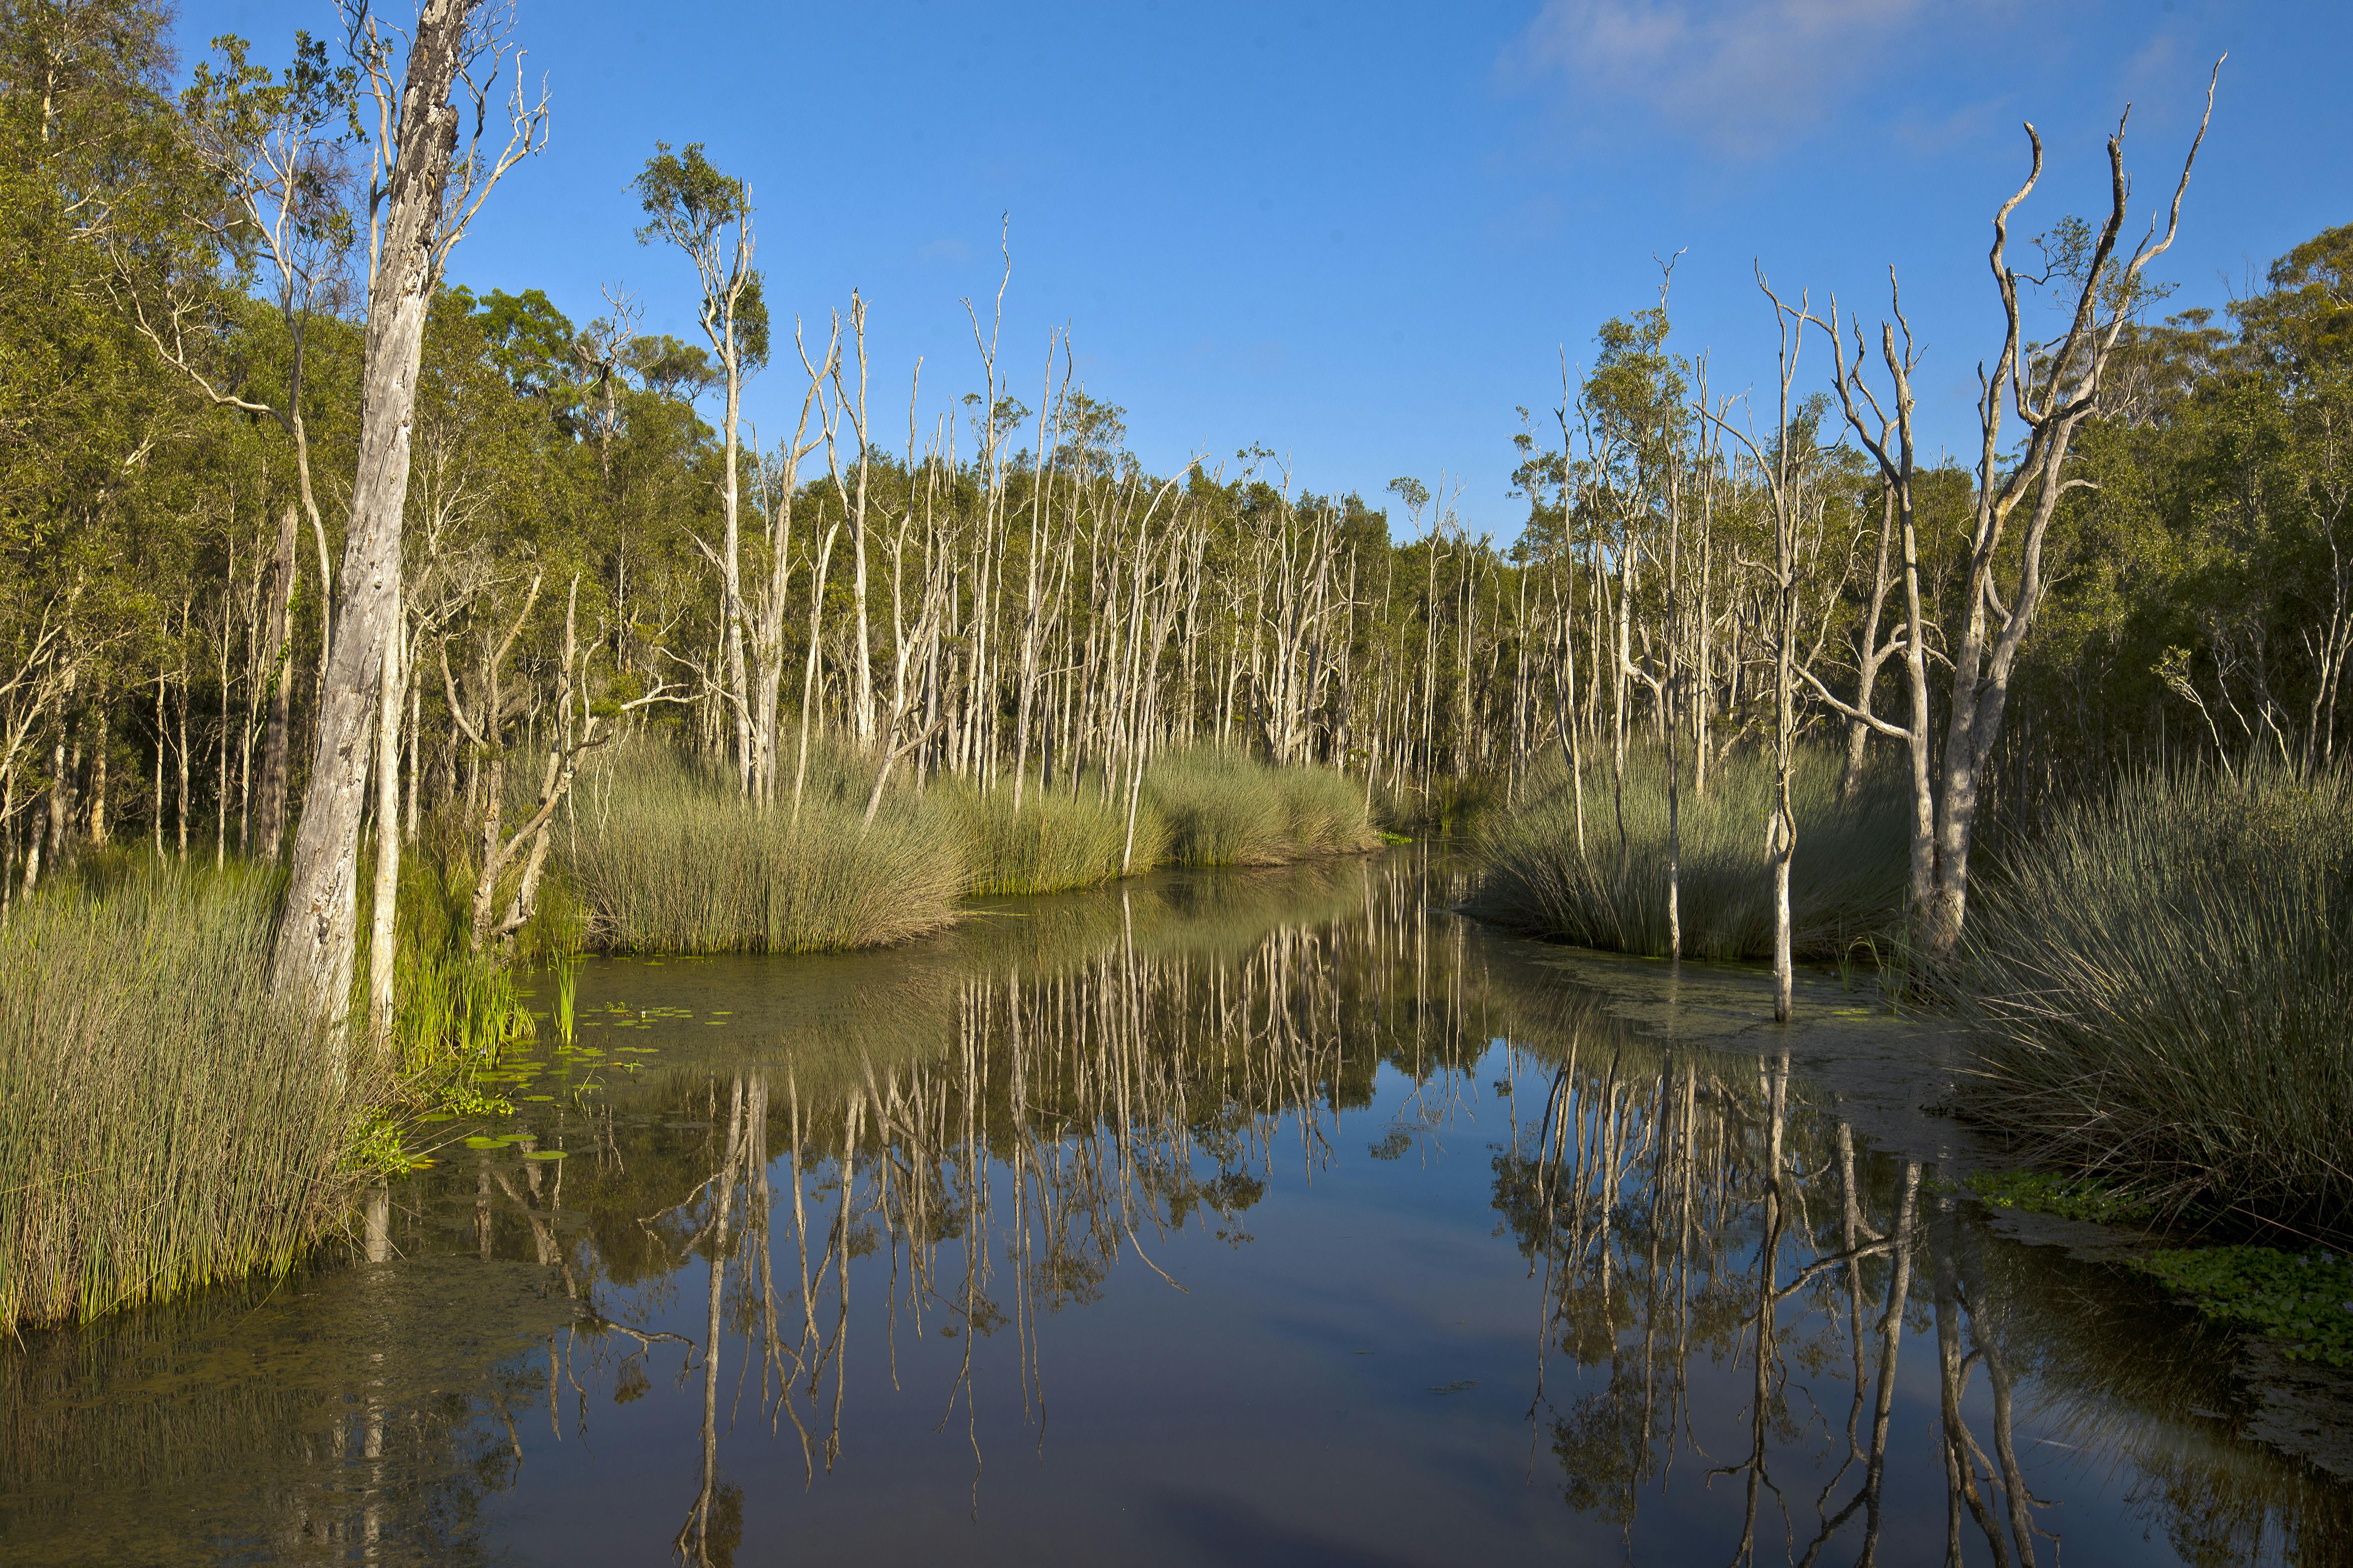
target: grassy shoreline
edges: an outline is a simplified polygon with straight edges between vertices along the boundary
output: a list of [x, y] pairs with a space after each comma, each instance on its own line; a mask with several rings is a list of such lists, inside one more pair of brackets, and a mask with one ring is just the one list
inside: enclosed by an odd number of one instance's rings
[[1029, 780], [1018, 810], [1009, 780], [981, 786], [953, 777], [889, 792], [867, 816], [868, 784], [855, 758], [822, 756], [796, 816], [789, 801], [760, 805], [674, 755], [647, 750], [624, 759], [584, 790], [575, 826], [560, 837], [556, 867], [580, 907], [587, 946], [603, 951], [811, 952], [892, 945], [954, 924], [974, 895], [1069, 891], [1166, 867], [1272, 866], [1324, 855], [1368, 851], [1380, 844], [1356, 784], [1326, 769], [1281, 768], [1204, 747], [1167, 754], [1147, 767], [1131, 829], [1126, 793], [1093, 775], [1044, 788]]
[[[1525, 805], [1488, 816], [1472, 836], [1482, 882], [1468, 908], [1481, 918], [1532, 935], [1587, 947], [1662, 958], [1670, 953], [1667, 900], [1670, 836], [1665, 758], [1655, 747], [1636, 747], [1628, 755], [1623, 796], [1624, 837], [1620, 833], [1620, 797], [1607, 760], [1585, 769], [1581, 848], [1572, 784], [1558, 763], [1535, 774]], [[1841, 757], [1819, 748], [1801, 751], [1791, 785], [1799, 843], [1792, 865], [1793, 940], [1799, 959], [1834, 963], [1862, 942], [1883, 947], [1901, 920], [1905, 875], [1908, 808], [1900, 780], [1884, 770], [1873, 773], [1853, 802], [1840, 798]], [[1679, 884], [1683, 956], [1707, 962], [1767, 957], [1773, 950], [1773, 915], [1763, 837], [1775, 784], [1769, 758], [1747, 752], [1715, 765], [1704, 795], [1694, 793], [1687, 757], [1681, 773]]]
[[389, 1085], [363, 1065], [334, 1074], [326, 1031], [285, 1013], [266, 992], [279, 892], [275, 876], [241, 867], [224, 873], [147, 866], [104, 886], [63, 887], [27, 901], [0, 931], [0, 1325], [83, 1319], [249, 1274], [281, 1274], [342, 1218], [361, 1178], [348, 1158], [369, 1112]]
[[[265, 868], [198, 868], [118, 855], [92, 860], [19, 906], [0, 931], [0, 1326], [83, 1321], [229, 1279], [279, 1277], [348, 1226], [360, 1188], [408, 1161], [398, 1140], [403, 1117], [437, 1105], [496, 1114], [503, 1106], [473, 1078], [533, 1027], [505, 960], [466, 952], [465, 906], [472, 880], [461, 835], [444, 834], [404, 858], [400, 897], [399, 1006], [393, 1049], [339, 1051], [326, 1030], [287, 1016], [267, 992], [281, 879]], [[888, 793], [869, 823], [854, 763], [826, 758], [796, 824], [785, 809], [760, 810], [671, 757], [639, 754], [583, 793], [524, 946], [680, 952], [839, 952], [903, 942], [955, 923], [973, 895], [1077, 889], [1166, 866], [1264, 866], [1378, 847], [1357, 788], [1335, 774], [1197, 752], [1173, 754], [1148, 771], [1128, 855], [1126, 800], [1085, 779], [1077, 791], [1029, 792], [1018, 814], [1004, 783], [984, 791], [954, 780]]]
[[[2342, 772], [2309, 776], [2260, 763], [2237, 770], [2147, 767], [2067, 805], [1979, 862], [1964, 940], [1949, 962], [1908, 976], [1907, 994], [1969, 1024], [1977, 1058], [1957, 1111], [2008, 1142], [2024, 1168], [2100, 1193], [2161, 1225], [2218, 1238], [2353, 1247], [2353, 784]], [[1469, 912], [1534, 935], [1599, 949], [1665, 955], [1666, 774], [1656, 753], [1629, 757], [1622, 851], [1609, 768], [1588, 768], [1582, 851], [1566, 778], [1540, 776], [1527, 806], [1483, 823], [1473, 842], [1482, 875]], [[1799, 957], [1834, 963], [1901, 951], [1907, 804], [1897, 779], [1875, 777], [1852, 805], [1838, 800], [1833, 757], [1802, 752], [1794, 788], [1799, 835], [1792, 875]], [[1707, 797], [1683, 801], [1682, 898], [1684, 957], [1744, 961], [1769, 952], [1770, 911], [1761, 831], [1771, 778], [1764, 758], [1716, 769]]]
[[2338, 774], [2302, 779], [2279, 767], [2256, 767], [2234, 776], [2210, 770], [2153, 770], [2122, 778], [2103, 796], [2062, 808], [1980, 886], [1956, 963], [1934, 980], [1936, 1000], [1972, 1019], [1980, 1050], [1966, 1111], [2010, 1140], [2027, 1163], [2098, 1182], [2150, 1207], [2162, 1220], [2210, 1231], [2345, 1246], [2353, 1239], [2353, 785]]

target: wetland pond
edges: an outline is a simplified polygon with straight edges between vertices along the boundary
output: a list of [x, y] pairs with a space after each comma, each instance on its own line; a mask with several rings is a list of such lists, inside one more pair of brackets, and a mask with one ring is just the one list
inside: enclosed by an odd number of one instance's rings
[[1599, 959], [1506, 938], [1445, 911], [1463, 889], [1446, 862], [1412, 850], [1271, 871], [1161, 875], [1084, 895], [994, 903], [948, 936], [880, 954], [585, 963], [571, 1047], [559, 1039], [554, 978], [535, 981], [542, 1037], [501, 1076], [513, 1119], [437, 1124], [437, 1163], [372, 1198], [349, 1251], [288, 1279], [0, 1349], [0, 1562], [629, 1564], [871, 1562], [1367, 1564], [1465, 1563], [2334, 1563], [2353, 1560], [2353, 1480], [2275, 1437], [2292, 1425], [2248, 1382], [2243, 1338], [2200, 1323], [2130, 1269], [1997, 1219], [1957, 1190], [1952, 1124], [1918, 1115], [1946, 1037], [1814, 978], [1798, 1029], [1774, 1031], [1757, 975]]

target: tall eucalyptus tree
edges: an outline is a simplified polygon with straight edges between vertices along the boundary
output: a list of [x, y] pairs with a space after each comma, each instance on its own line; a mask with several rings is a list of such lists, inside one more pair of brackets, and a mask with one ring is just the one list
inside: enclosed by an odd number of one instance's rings
[[723, 698], [732, 710], [738, 784], [747, 795], [753, 789], [754, 766], [754, 721], [745, 663], [745, 613], [742, 584], [739, 431], [744, 384], [768, 359], [770, 330], [762, 277], [753, 264], [755, 246], [749, 186], [712, 164], [700, 143], [689, 144], [681, 154], [660, 142], [634, 184], [648, 222], [637, 232], [640, 244], [663, 239], [684, 254], [695, 268], [701, 292], [698, 321], [718, 360], [723, 395], [722, 456], [723, 537], [717, 548], [702, 545], [721, 575]]
[[400, 632], [403, 518], [408, 482], [412, 416], [427, 310], [452, 251], [503, 174], [546, 142], [546, 97], [526, 98], [518, 54], [500, 143], [491, 142], [489, 108], [510, 58], [511, 15], [470, 0], [424, 0], [409, 41], [405, 72], [396, 80], [393, 35], [361, 5], [347, 11], [349, 46], [373, 119], [367, 148], [367, 326], [359, 447], [330, 661], [320, 702], [316, 747], [296, 842], [275, 959], [276, 986], [290, 1002], [318, 1017], [341, 1020], [351, 987], [361, 826], [368, 791], [373, 734], [387, 661]]

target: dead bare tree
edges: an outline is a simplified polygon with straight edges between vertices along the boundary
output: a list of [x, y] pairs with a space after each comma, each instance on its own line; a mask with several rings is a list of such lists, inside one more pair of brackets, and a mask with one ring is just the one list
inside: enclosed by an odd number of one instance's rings
[[776, 449], [772, 464], [761, 476], [769, 569], [751, 620], [754, 681], [751, 731], [754, 794], [764, 802], [773, 801], [777, 784], [779, 701], [786, 658], [785, 637], [788, 610], [788, 590], [793, 565], [792, 517], [801, 462], [823, 441], [827, 422], [820, 417], [820, 433], [812, 437], [808, 426], [839, 353], [839, 324], [837, 317], [826, 352], [817, 363], [810, 360], [797, 325], [795, 336], [808, 381], [795, 433]]
[[1759, 268], [1757, 281], [1774, 309], [1778, 337], [1777, 423], [1770, 450], [1759, 446], [1755, 437], [1718, 419], [1715, 425], [1746, 446], [1767, 489], [1774, 521], [1774, 563], [1741, 562], [1766, 580], [1772, 596], [1771, 629], [1774, 679], [1775, 788], [1765, 837], [1775, 906], [1774, 966], [1776, 1022], [1791, 1022], [1794, 1010], [1790, 879], [1798, 833], [1790, 796], [1796, 733], [1796, 686], [1800, 668], [1799, 622], [1804, 500], [1799, 492], [1805, 464], [1792, 452], [1793, 437], [1811, 440], [1810, 433], [1793, 428], [1790, 399], [1806, 325], [1814, 321], [1804, 300], [1790, 307], [1772, 289]]
[[[2031, 168], [2023, 184], [1997, 210], [1989, 263], [2005, 314], [2005, 339], [1989, 372], [1980, 365], [1979, 448], [1960, 626], [1952, 646], [1942, 750], [1930, 755], [1930, 710], [1913, 492], [1915, 456], [1912, 375], [1919, 362], [1898, 299], [1882, 327], [1880, 352], [1892, 383], [1889, 413], [1864, 384], [1864, 347], [1857, 321], [1853, 362], [1845, 359], [1835, 300], [1829, 327], [1837, 357], [1837, 388], [1846, 420], [1892, 489], [1903, 543], [1907, 622], [1900, 635], [1913, 704], [1908, 723], [1900, 727], [1861, 702], [1846, 702], [1809, 675], [1817, 695], [1842, 715], [1907, 744], [1915, 802], [1909, 909], [1914, 942], [1931, 959], [1951, 952], [1966, 919], [1969, 861], [1985, 771], [2000, 736], [2016, 659], [2046, 593], [2042, 554], [2063, 497], [2090, 481], [2067, 477], [2066, 463], [2077, 428], [2098, 410], [2110, 359], [2143, 291], [2143, 272], [2174, 243], [2191, 170], [2211, 119], [2220, 60], [2160, 232], [2156, 217], [2127, 256], [2118, 254], [2130, 195], [2123, 153], [2125, 118], [2108, 142], [2111, 210], [2094, 239], [2062, 247], [2058, 265], [2038, 277], [2019, 272], [2008, 260], [2009, 221], [2042, 178], [2044, 147], [2030, 121]], [[2046, 284], [2058, 277], [2073, 286], [2067, 330], [2056, 342], [2041, 345], [2027, 339], [2020, 285]], [[2006, 409], [2027, 427], [2024, 449], [2005, 468], [2001, 453]]]
[[[510, 938], [531, 920], [549, 845], [549, 826], [567, 795], [585, 755], [612, 738], [601, 726], [652, 703], [681, 700], [664, 684], [602, 711], [586, 700], [593, 647], [584, 647], [578, 634], [580, 574], [575, 573], [568, 586], [560, 657], [549, 714], [549, 738], [535, 803], [522, 823], [509, 832], [504, 826], [505, 746], [501, 727], [522, 708], [504, 689], [503, 666], [529, 623], [543, 579], [534, 573], [515, 618], [496, 645], [484, 640], [470, 682], [475, 700], [470, 717], [442, 647], [441, 664], [449, 714], [484, 760], [480, 857], [470, 910], [470, 949], [478, 953]], [[495, 913], [505, 874], [522, 858], [522, 870], [502, 914]]]
[[649, 222], [637, 234], [640, 243], [664, 238], [690, 258], [702, 289], [698, 321], [719, 361], [723, 382], [722, 450], [723, 539], [717, 550], [700, 540], [696, 542], [722, 574], [724, 693], [733, 710], [738, 785], [747, 795], [754, 788], [753, 717], [744, 661], [745, 611], [742, 588], [740, 433], [743, 384], [768, 358], [769, 328], [761, 275], [754, 266], [754, 243], [749, 187], [740, 179], [724, 174], [707, 160], [699, 143], [673, 154], [666, 143], [657, 143], [656, 153], [635, 182]]

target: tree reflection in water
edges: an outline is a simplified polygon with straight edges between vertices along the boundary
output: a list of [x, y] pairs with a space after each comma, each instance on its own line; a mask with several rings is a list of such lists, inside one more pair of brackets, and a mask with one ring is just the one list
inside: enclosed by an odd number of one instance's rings
[[[331, 1561], [462, 1561], [477, 1554], [494, 1498], [567, 1472], [548, 1447], [591, 1436], [592, 1390], [615, 1402], [595, 1420], [639, 1431], [672, 1369], [700, 1439], [662, 1448], [683, 1461], [671, 1551], [696, 1568], [730, 1564], [747, 1538], [747, 1468], [797, 1450], [803, 1487], [823, 1491], [849, 1444], [877, 1444], [899, 1391], [968, 1457], [975, 1512], [994, 1443], [1024, 1429], [1044, 1452], [1057, 1395], [1142, 1438], [1158, 1418], [1145, 1394], [1100, 1397], [1105, 1372], [1162, 1357], [1178, 1377], [1214, 1381], [1235, 1298], [1366, 1287], [1379, 1262], [1335, 1281], [1251, 1237], [1252, 1226], [1298, 1238], [1388, 1222], [1373, 1209], [1306, 1207], [1309, 1188], [1435, 1204], [1429, 1220], [1498, 1261], [1489, 1226], [1525, 1260], [1535, 1355], [1513, 1327], [1480, 1365], [1517, 1363], [1526, 1384], [1482, 1417], [1507, 1454], [1515, 1415], [1572, 1509], [1651, 1551], [1662, 1539], [1743, 1563], [1920, 1561], [2052, 1562], [2059, 1522], [2032, 1489], [2072, 1448], [2133, 1479], [2123, 1503], [2192, 1562], [2330, 1561], [2350, 1544], [2346, 1487], [2186, 1411], [2231, 1405], [2229, 1356], [2106, 1271], [1992, 1237], [1924, 1166], [1875, 1152], [1778, 1055], [1736, 1057], [1639, 1037], [1518, 945], [1434, 911], [1452, 889], [1404, 858], [1314, 871], [1307, 916], [1298, 882], [1181, 881], [1036, 908], [967, 943], [845, 967], [851, 1005], [547, 1107], [516, 1146], [470, 1151], [363, 1208], [356, 1250], [376, 1262], [317, 1277], [339, 1348], [308, 1381], [257, 1394], [234, 1373], [179, 1378], [166, 1404], [143, 1368], [189, 1357], [170, 1313], [151, 1314], [102, 1377], [55, 1343], [8, 1363], [17, 1392], [0, 1441], [0, 1557], [42, 1544], [108, 1496], [172, 1499], [215, 1542]], [[537, 1280], [533, 1307], [444, 1289], [459, 1276]], [[1392, 1440], [1441, 1451], [1431, 1416], [1374, 1407]], [[114, 1560], [174, 1561], [153, 1534], [116, 1532]], [[1116, 1341], [1072, 1333], [1068, 1313], [1091, 1310]], [[515, 1323], [539, 1336], [528, 1359], [512, 1354]], [[292, 1316], [271, 1347], [316, 1331]], [[262, 1364], [245, 1341], [221, 1365]], [[1137, 1314], [1143, 1290], [1177, 1311]], [[1941, 1489], [1945, 1530], [1922, 1519]]]
[[[1787, 1055], [1746, 1058], [1643, 1042], [1571, 989], [1496, 975], [1408, 878], [1369, 880], [1363, 921], [1270, 931], [1239, 955], [1140, 954], [1134, 942], [1033, 975], [1015, 969], [957, 987], [948, 1050], [859, 1065], [829, 1093], [806, 1099], [791, 1065], [708, 1080], [710, 1175], [651, 1228], [688, 1216], [671, 1254], [706, 1258], [707, 1346], [733, 1327], [771, 1429], [796, 1433], [810, 1482], [842, 1452], [853, 1274], [870, 1283], [895, 1387], [902, 1333], [957, 1338], [961, 1355], [941, 1410], [971, 1447], [976, 1510], [984, 1460], [976, 1357], [1009, 1329], [1024, 1417], [1042, 1430], [1050, 1394], [1044, 1328], [1062, 1308], [1093, 1303], [1124, 1258], [1179, 1291], [1163, 1250], [1189, 1224], [1241, 1245], [1247, 1211], [1278, 1182], [1312, 1183], [1338, 1161], [1337, 1117], [1367, 1102], [1383, 1062], [1411, 1075], [1411, 1101], [1377, 1159], [1441, 1130], [1498, 1058], [1511, 1096], [1510, 1134], [1493, 1154], [1493, 1202], [1539, 1282], [1542, 1323], [1527, 1418], [1560, 1464], [1567, 1503], [1630, 1532], [1641, 1498], [1683, 1467], [1742, 1500], [1731, 1561], [1880, 1562], [1902, 1356], [1933, 1356], [1938, 1405], [1931, 1460], [1944, 1467], [1946, 1562], [2042, 1563], [2056, 1552], [2019, 1455], [2018, 1279], [1988, 1269], [1985, 1238], [1921, 1164], [1862, 1152], [1852, 1127], [1810, 1102]], [[704, 1416], [701, 1485], [676, 1544], [682, 1562], [723, 1563], [742, 1505], [719, 1472], [723, 1350], [700, 1357]], [[2221, 1538], [2258, 1547], [2280, 1517], [2261, 1507]], [[2341, 1530], [2342, 1495], [2324, 1483], [2304, 1524]], [[2175, 1515], [2168, 1524], [2193, 1550], [2200, 1529]], [[2051, 1373], [2048, 1345], [2023, 1357]], [[1720, 1368], [1740, 1370], [1736, 1401]]]
[[[1970, 1310], [1946, 1225], [1922, 1222], [1922, 1166], [1907, 1161], [1892, 1182], [1865, 1183], [1849, 1124], [1793, 1113], [1788, 1054], [1743, 1062], [1694, 1050], [1655, 1052], [1616, 1039], [1597, 1055], [1573, 1025], [1539, 1120], [1496, 1159], [1497, 1202], [1541, 1276], [1544, 1317], [1531, 1417], [1547, 1429], [1574, 1507], [1630, 1524], [1641, 1488], [1688, 1452], [1708, 1479], [1737, 1478], [1745, 1498], [1735, 1563], [1788, 1557], [1813, 1564], [1850, 1531], [1853, 1562], [1876, 1563], [1898, 1363], [1924, 1247], [1932, 1273], [1942, 1393], [1940, 1445], [1948, 1478], [1947, 1562], [1961, 1562], [1965, 1513], [2000, 1562], [2036, 1562], [2035, 1506], [2015, 1461], [2010, 1376], [1999, 1331]], [[1695, 1355], [1748, 1368], [1738, 1457], [1715, 1465], [1696, 1439], [1686, 1374]], [[1829, 1436], [1844, 1453], [1813, 1496], [1793, 1499], [1773, 1479], [1774, 1452]], [[1545, 1375], [1555, 1352], [1607, 1374], [1603, 1387], [1556, 1408]], [[1991, 1459], [1962, 1414], [1968, 1382], [1981, 1361], [1994, 1384]], [[1842, 1416], [1814, 1403], [1843, 1344], [1848, 1402]], [[1792, 1356], [1811, 1374], [1793, 1400]]]
[[[2326, 1561], [2348, 1542], [2344, 1488], [2253, 1446], [2210, 1443], [2107, 1397], [2116, 1367], [2147, 1351], [2173, 1374], [2145, 1392], [2168, 1415], [2229, 1401], [2227, 1362], [2158, 1323], [2120, 1324], [2071, 1312], [2096, 1271], [2042, 1249], [1991, 1242], [1919, 1163], [1859, 1156], [1852, 1126], [1803, 1103], [1787, 1054], [1746, 1059], [1641, 1044], [1572, 1003], [1548, 1024], [1559, 1046], [1542, 1112], [1495, 1158], [1495, 1199], [1542, 1287], [1532, 1420], [1562, 1466], [1569, 1505], [1630, 1531], [1640, 1496], [1681, 1461], [1742, 1488], [1743, 1511], [1730, 1561], [1880, 1562], [1899, 1361], [1908, 1334], [1932, 1331], [1937, 1388], [1935, 1447], [1947, 1500], [1942, 1561], [2055, 1562], [2058, 1544], [2019, 1457], [2020, 1362], [2041, 1374], [2038, 1416], [2077, 1407], [2074, 1433], [2175, 1482], [2158, 1513], [2177, 1549], [2190, 1562]], [[1722, 1366], [1746, 1372], [1736, 1429], [1690, 1385], [1694, 1368]], [[1555, 1400], [1555, 1359], [1572, 1363], [1577, 1393]], [[1776, 1481], [1777, 1456], [1810, 1474], [1794, 1491]], [[2073, 1274], [2068, 1300], [2050, 1287]]]
[[[1242, 1217], [1284, 1167], [1308, 1181], [1334, 1161], [1330, 1127], [1338, 1110], [1366, 1104], [1384, 1058], [1406, 1065], [1442, 1095], [1457, 1090], [1486, 1044], [1469, 1021], [1455, 974], [1463, 929], [1430, 915], [1417, 885], [1391, 876], [1367, 890], [1371, 917], [1360, 925], [1271, 931], [1238, 959], [1140, 953], [1131, 924], [1115, 948], [1033, 977], [1016, 970], [958, 986], [949, 1050], [876, 1066], [870, 1057], [829, 1100], [804, 1101], [795, 1068], [754, 1069], [685, 1089], [727, 1109], [706, 1134], [715, 1161], [680, 1202], [638, 1222], [677, 1260], [703, 1256], [708, 1306], [703, 1341], [687, 1351], [702, 1381], [701, 1486], [674, 1545], [681, 1562], [725, 1563], [741, 1504], [718, 1470], [718, 1440], [735, 1415], [720, 1399], [726, 1329], [735, 1329], [767, 1423], [797, 1434], [810, 1480], [839, 1456], [849, 1379], [852, 1261], [881, 1251], [882, 1327], [895, 1385], [900, 1333], [955, 1337], [963, 1348], [940, 1424], [960, 1419], [973, 1454], [976, 1508], [983, 1462], [975, 1357], [1004, 1329], [1013, 1331], [1023, 1418], [1043, 1428], [1048, 1403], [1041, 1326], [1064, 1307], [1092, 1304], [1123, 1257], [1182, 1291], [1153, 1254], [1187, 1224], [1205, 1224], [1235, 1246], [1249, 1241]], [[648, 1346], [657, 1337], [596, 1315], [591, 1320]]]

